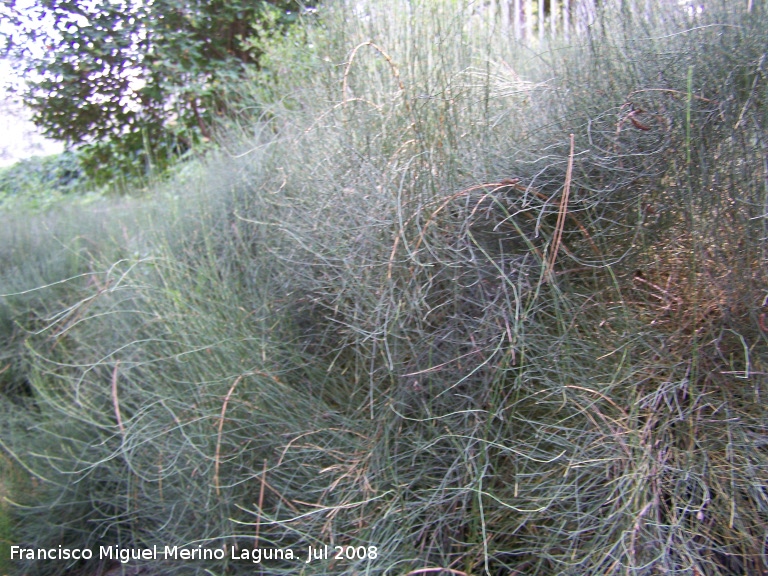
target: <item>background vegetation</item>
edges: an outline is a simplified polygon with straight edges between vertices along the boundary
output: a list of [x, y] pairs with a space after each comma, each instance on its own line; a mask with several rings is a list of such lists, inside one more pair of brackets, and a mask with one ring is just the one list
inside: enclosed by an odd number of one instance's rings
[[[0, 264], [4, 340], [0, 432], [6, 465], [26, 481], [11, 488], [13, 541], [29, 546], [181, 545], [243, 550], [251, 547], [377, 546], [376, 558], [303, 564], [273, 560], [255, 568], [269, 574], [637, 574], [736, 575], [765, 573], [768, 512], [766, 213], [768, 208], [765, 79], [768, 17], [762, 4], [710, 1], [699, 12], [661, 1], [640, 19], [625, 5], [608, 4], [585, 34], [562, 44], [517, 45], [481, 10], [455, 2], [381, 2], [324, 8], [321, 19], [268, 44], [249, 83], [239, 83], [232, 126], [218, 153], [187, 166], [148, 199], [111, 201], [29, 217], [5, 216]], [[254, 573], [253, 563], [226, 561], [150, 563], [149, 573]], [[19, 574], [98, 573], [110, 566], [31, 562], [14, 567]]]
[[75, 193], [82, 196], [89, 183], [81, 168], [77, 155], [71, 152], [67, 152], [47, 157], [32, 157], [0, 169], [0, 204], [7, 210], [11, 205], [38, 208], [67, 196], [71, 196]]
[[225, 87], [243, 77], [246, 67], [258, 67], [266, 41], [283, 33], [313, 1], [301, 2], [295, 0], [221, 1], [157, 0], [152, 2], [126, 1], [75, 2], [62, 0], [37, 0], [30, 5], [18, 6], [11, 0], [2, 1], [0, 13], [13, 27], [7, 26], [0, 30], [0, 49], [11, 56], [25, 84], [17, 88], [34, 114], [34, 121], [48, 137], [78, 148], [83, 170], [99, 184], [123, 176], [147, 176], [213, 136], [218, 120], [233, 102]]

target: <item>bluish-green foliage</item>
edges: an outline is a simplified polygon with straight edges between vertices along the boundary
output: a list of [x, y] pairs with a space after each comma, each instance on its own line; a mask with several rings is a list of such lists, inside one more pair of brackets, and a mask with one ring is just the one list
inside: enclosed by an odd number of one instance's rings
[[[624, 2], [604, 3], [599, 22], [563, 43], [518, 46], [500, 33], [493, 15], [458, 0], [359, 0], [354, 15], [333, 9], [294, 39], [270, 40], [257, 83], [239, 86], [239, 131], [202, 162], [191, 162], [145, 201], [123, 198], [69, 211], [50, 211], [0, 226], [0, 284], [20, 360], [16, 374], [27, 383], [26, 394], [0, 394], [0, 439], [9, 462], [30, 479], [14, 514], [14, 539], [36, 546], [184, 546], [234, 550], [338, 545], [377, 554], [315, 561], [270, 561], [255, 568], [274, 576], [459, 574], [739, 576], [764, 572], [768, 449], [768, 337], [765, 157], [767, 16], [764, 9], [711, 0], [700, 14], [681, 9], [677, 0], [659, 0], [640, 17]], [[225, 559], [197, 562], [152, 561], [125, 568], [155, 574], [254, 574], [254, 564]], [[84, 564], [27, 562], [18, 574], [94, 573], [101, 568]]]

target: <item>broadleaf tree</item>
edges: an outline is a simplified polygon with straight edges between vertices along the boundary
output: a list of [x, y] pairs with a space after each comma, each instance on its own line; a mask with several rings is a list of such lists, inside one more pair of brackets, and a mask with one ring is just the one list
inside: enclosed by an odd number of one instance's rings
[[5, 52], [13, 57], [25, 81], [21, 89], [26, 104], [34, 111], [33, 121], [50, 137], [85, 149], [86, 167], [91, 174], [112, 177], [115, 167], [149, 168], [210, 137], [215, 118], [227, 108], [222, 86], [242, 76], [245, 66], [258, 66], [261, 53], [253, 37], [263, 33], [265, 22], [269, 22], [274, 34], [280, 34], [314, 0], [36, 0], [22, 10], [14, 0], [2, 0], [1, 15], [16, 27], [0, 29]]

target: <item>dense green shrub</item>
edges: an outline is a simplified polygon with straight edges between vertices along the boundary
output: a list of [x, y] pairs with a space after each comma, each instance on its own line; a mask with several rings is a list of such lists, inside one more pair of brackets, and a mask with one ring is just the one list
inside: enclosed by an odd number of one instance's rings
[[43, 157], [33, 157], [22, 160], [10, 166], [0, 170], [0, 201], [13, 197], [24, 197], [30, 199], [61, 194], [69, 194], [73, 192], [83, 192], [86, 185], [86, 180], [81, 167], [78, 155], [73, 152], [64, 152], [53, 156]]
[[[40, 480], [29, 496], [37, 505], [17, 509], [19, 541], [29, 545], [201, 546], [228, 551], [222, 561], [150, 563], [154, 573], [253, 573], [253, 563], [229, 559], [232, 550], [279, 547], [304, 555], [308, 546], [364, 546], [365, 559], [265, 562], [256, 568], [270, 574], [757, 574], [765, 570], [767, 385], [765, 121], [766, 12], [712, 1], [700, 14], [663, 1], [642, 17], [610, 4], [591, 28], [568, 45], [517, 46], [492, 21], [456, 2], [392, 2], [328, 11], [323, 21], [303, 31], [308, 44], [275, 43], [263, 61], [280, 84], [274, 89], [252, 88], [256, 119], [239, 116], [240, 131], [198, 175], [170, 184], [182, 199], [155, 204], [145, 226], [124, 228], [125, 252], [90, 258], [88, 279], [70, 281], [58, 314], [31, 309], [24, 322], [35, 412], [5, 410], [3, 445]], [[35, 562], [22, 565], [18, 572], [45, 574], [90, 567]]]
[[225, 112], [228, 102], [224, 84], [241, 80], [248, 68], [259, 68], [263, 40], [283, 34], [313, 0], [238, 0], [199, 2], [183, 0], [156, 0], [152, 2], [76, 2], [56, 0], [36, 0], [21, 8], [11, 1], [0, 4], [0, 15], [10, 23], [0, 31], [0, 48], [11, 58], [24, 82], [19, 86], [25, 102], [34, 112], [33, 120], [49, 137], [80, 148], [84, 172], [100, 185], [110, 178], [149, 176], [173, 163], [178, 156], [213, 137], [219, 116]]

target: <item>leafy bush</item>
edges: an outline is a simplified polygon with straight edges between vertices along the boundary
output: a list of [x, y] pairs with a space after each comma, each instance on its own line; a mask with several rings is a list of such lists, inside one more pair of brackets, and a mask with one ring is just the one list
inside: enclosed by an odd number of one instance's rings
[[48, 136], [82, 148], [86, 173], [98, 182], [122, 176], [151, 175], [156, 167], [163, 168], [189, 149], [212, 138], [217, 118], [225, 111], [226, 101], [222, 84], [242, 79], [246, 67], [258, 67], [262, 50], [259, 41], [268, 26], [267, 36], [280, 35], [296, 20], [296, 13], [313, 1], [280, 0], [191, 2], [186, 0], [157, 0], [151, 3], [129, 1], [117, 3], [66, 2], [59, 0], [36, 0], [22, 9], [11, 2], [0, 5], [0, 13], [13, 25], [0, 30], [0, 45], [13, 59], [25, 80], [22, 91], [25, 102], [34, 112], [34, 121]]
[[[152, 563], [154, 573], [253, 573], [253, 563], [230, 560], [230, 551], [256, 547], [377, 546], [376, 557], [301, 564], [302, 573], [755, 574], [765, 570], [767, 373], [765, 129], [766, 12], [712, 1], [699, 13], [662, 1], [642, 17], [611, 5], [576, 43], [525, 49], [500, 34], [493, 21], [454, 2], [358, 4], [356, 18], [339, 9], [305, 31], [308, 48], [276, 43], [266, 59], [281, 88], [252, 91], [259, 121], [240, 116], [240, 132], [206, 168], [206, 176], [174, 184], [184, 201], [158, 205], [142, 239], [139, 251], [94, 261], [89, 282], [74, 282], [64, 311], [27, 319], [35, 413], [12, 412], [1, 435], [8, 448], [42, 480], [32, 495], [40, 505], [19, 510], [20, 541], [30, 545], [199, 546], [227, 550], [224, 561]], [[37, 563], [21, 566], [23, 573], [61, 573], [76, 566]], [[271, 574], [296, 574], [297, 561], [272, 561], [261, 568]]]
[[0, 170], [0, 202], [21, 197], [31, 200], [43, 201], [47, 196], [65, 195], [74, 192], [83, 192], [86, 185], [86, 179], [81, 168], [79, 156], [73, 152], [64, 152], [53, 156], [27, 158]]

